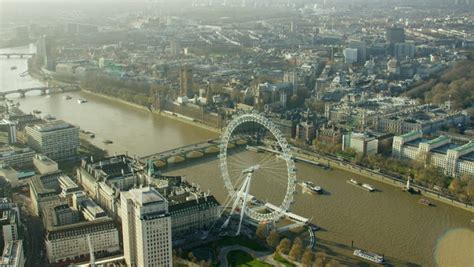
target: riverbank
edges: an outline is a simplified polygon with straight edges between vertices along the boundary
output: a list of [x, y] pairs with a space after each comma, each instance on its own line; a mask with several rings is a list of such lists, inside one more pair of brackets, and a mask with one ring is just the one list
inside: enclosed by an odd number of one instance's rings
[[143, 111], [150, 112], [157, 115], [175, 120], [189, 124], [193, 126], [200, 127], [200, 128], [220, 134], [221, 130], [204, 124], [199, 122], [188, 119], [183, 116], [170, 114], [166, 112], [157, 110], [152, 111], [146, 107], [115, 97], [105, 95], [81, 88], [81, 92], [101, 98], [127, 105], [141, 110]]
[[[314, 152], [304, 151], [307, 153], [312, 153], [312, 157], [302, 153], [294, 152], [294, 154], [298, 156], [307, 160], [316, 162], [323, 163], [322, 161], [327, 162], [331, 167], [350, 172], [356, 174], [361, 175], [368, 178], [394, 186], [401, 189], [402, 191], [405, 186], [405, 182], [397, 179], [393, 177], [389, 177], [386, 175], [354, 165], [336, 160], [322, 155], [313, 153]], [[469, 211], [474, 213], [474, 206], [463, 203], [457, 201], [444, 196], [438, 193], [429, 191], [425, 188], [415, 185], [411, 185], [414, 187], [419, 189], [421, 194], [422, 195], [427, 197], [464, 210]]]

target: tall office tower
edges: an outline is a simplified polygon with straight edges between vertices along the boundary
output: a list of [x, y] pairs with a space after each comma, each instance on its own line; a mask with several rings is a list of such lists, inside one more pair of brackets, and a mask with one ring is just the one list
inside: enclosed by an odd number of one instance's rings
[[43, 65], [49, 70], [54, 71], [55, 69], [54, 48], [54, 44], [53, 40], [49, 37], [45, 35], [38, 40], [37, 45], [37, 55], [43, 58]]
[[343, 50], [344, 60], [345, 58], [345, 63], [350, 64], [357, 63], [358, 59], [358, 50], [355, 48], [347, 48]]
[[7, 120], [4, 120], [0, 122], [0, 143], [9, 144], [13, 144], [17, 142], [17, 133], [16, 128], [14, 123]]
[[179, 41], [175, 39], [174, 39], [170, 41], [170, 51], [171, 55], [175, 57], [179, 57], [181, 52], [181, 45]]
[[365, 42], [364, 41], [352, 39], [352, 40], [349, 41], [349, 48], [356, 49], [357, 49], [357, 62], [360, 63], [365, 63], [365, 62], [367, 58], [367, 47]]
[[183, 66], [180, 71], [180, 95], [183, 96], [187, 96], [188, 94], [193, 92], [193, 88], [192, 71], [190, 67], [188, 66]]
[[123, 233], [123, 240], [124, 254], [127, 265], [132, 267], [147, 266], [172, 266], [172, 250], [171, 227], [171, 218], [168, 211], [168, 201], [154, 189], [150, 187], [134, 189], [121, 193], [121, 213]]
[[292, 19], [290, 26], [290, 31], [291, 33], [295, 33], [297, 29], [297, 25]]
[[291, 71], [286, 71], [284, 74], [284, 80], [282, 80], [286, 83], [291, 83], [292, 85], [293, 95], [297, 95], [298, 91], [298, 74], [296, 73], [297, 72], [293, 70]]
[[414, 44], [410, 43], [396, 43], [394, 46], [394, 56], [399, 60], [403, 60], [409, 58], [414, 58], [416, 52], [416, 48]]
[[394, 45], [396, 43], [404, 43], [405, 41], [405, 35], [404, 30], [403, 28], [399, 28], [393, 27], [391, 28], [387, 28], [386, 33], [386, 40], [390, 45]]

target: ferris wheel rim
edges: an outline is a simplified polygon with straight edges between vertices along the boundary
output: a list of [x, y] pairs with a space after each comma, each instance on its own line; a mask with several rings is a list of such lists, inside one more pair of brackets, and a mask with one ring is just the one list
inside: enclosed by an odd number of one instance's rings
[[227, 166], [227, 150], [232, 134], [237, 127], [243, 123], [248, 122], [254, 122], [260, 124], [274, 136], [282, 150], [282, 157], [286, 164], [287, 170], [287, 187], [284, 199], [278, 208], [269, 213], [259, 213], [247, 207], [242, 211], [251, 218], [258, 221], [269, 220], [277, 220], [284, 216], [284, 213], [289, 210], [289, 208], [293, 200], [293, 195], [295, 191], [296, 181], [295, 166], [288, 143], [279, 129], [275, 126], [271, 120], [258, 113], [245, 113], [239, 115], [228, 124], [223, 133], [221, 138], [219, 159], [220, 157], [220, 167], [225, 186], [231, 196], [232, 196], [236, 193], [229, 174]]

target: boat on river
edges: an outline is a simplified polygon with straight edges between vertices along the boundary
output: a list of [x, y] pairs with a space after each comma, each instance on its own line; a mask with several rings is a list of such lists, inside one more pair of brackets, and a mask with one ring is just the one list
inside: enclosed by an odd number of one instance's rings
[[309, 181], [306, 181], [301, 183], [302, 186], [307, 192], [312, 193], [322, 194], [323, 192], [323, 191], [322, 187], [318, 186], [317, 186], [313, 183]]
[[418, 202], [418, 203], [426, 206], [430, 206], [432, 205], [430, 201], [426, 199], [420, 199]]
[[112, 144], [113, 142], [113, 141], [106, 139], [102, 142], [105, 144]]
[[384, 257], [380, 255], [373, 252], [356, 249], [353, 254], [353, 255], [370, 261], [379, 264], [383, 264], [384, 260]]
[[362, 187], [366, 189], [371, 192], [372, 192], [376, 189], [374, 187], [369, 184], [364, 183], [363, 185], [362, 183]]
[[79, 104], [87, 103], [87, 100], [82, 98], [81, 98], [76, 101], [78, 101], [78, 105]]

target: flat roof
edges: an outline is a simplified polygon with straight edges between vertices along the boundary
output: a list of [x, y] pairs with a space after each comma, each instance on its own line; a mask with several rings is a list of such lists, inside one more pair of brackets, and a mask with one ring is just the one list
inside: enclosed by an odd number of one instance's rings
[[454, 150], [460, 152], [471, 149], [474, 147], [474, 141], [471, 141], [467, 143], [452, 150]]
[[432, 151], [434, 152], [446, 154], [448, 150], [453, 149], [457, 147], [457, 145], [453, 143], [450, 143], [443, 145], [439, 147], [433, 148]]
[[49, 132], [64, 129], [65, 129], [76, 127], [68, 123], [61, 120], [55, 120], [57, 121], [52, 121], [40, 124], [37, 124], [32, 127], [33, 128], [38, 131], [41, 132]]
[[165, 201], [165, 200], [157, 190], [151, 187], [145, 187], [143, 188], [133, 189], [129, 191], [130, 194], [133, 198], [135, 202], [141, 205], [145, 205]]
[[471, 161], [474, 161], [474, 151], [472, 152], [471, 152], [460, 157], [460, 159]]
[[420, 143], [425, 143], [430, 140], [423, 138], [419, 138], [415, 139], [405, 143], [407, 145], [411, 146], [418, 147]]
[[69, 176], [65, 175], [61, 175], [59, 178], [59, 180], [60, 184], [64, 185], [64, 187], [68, 189], [73, 188], [77, 188], [78, 186]]

